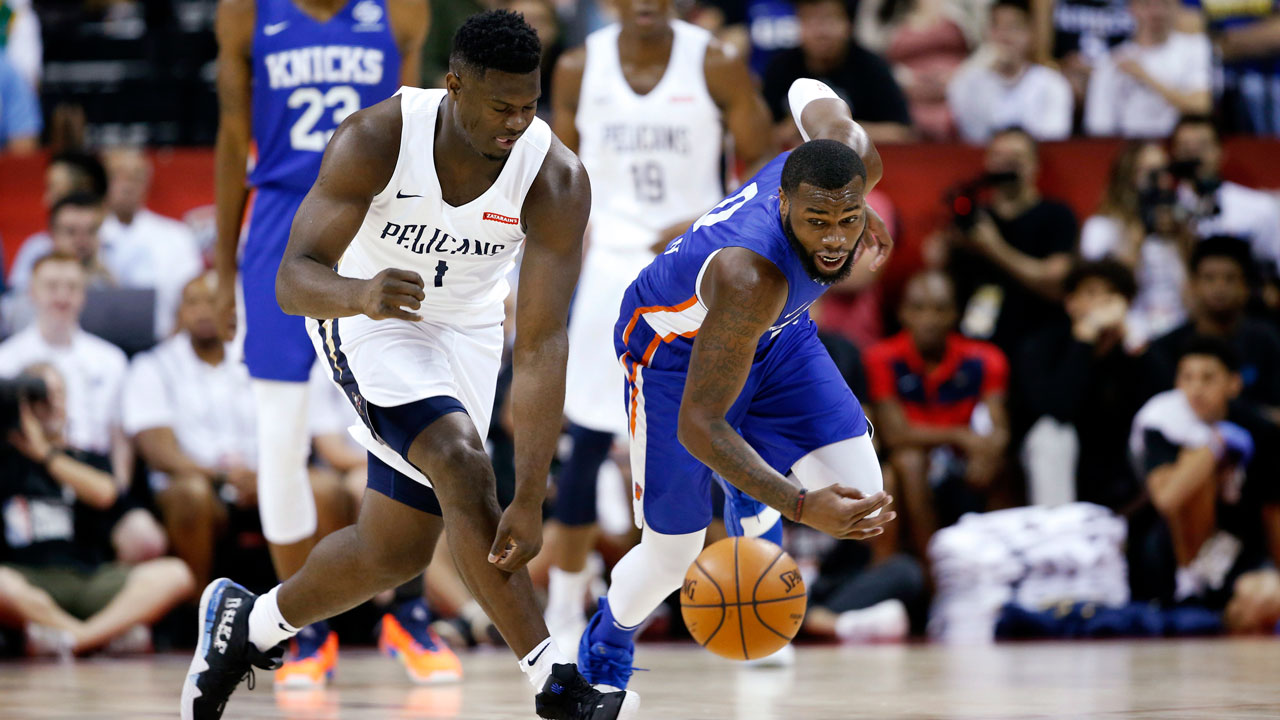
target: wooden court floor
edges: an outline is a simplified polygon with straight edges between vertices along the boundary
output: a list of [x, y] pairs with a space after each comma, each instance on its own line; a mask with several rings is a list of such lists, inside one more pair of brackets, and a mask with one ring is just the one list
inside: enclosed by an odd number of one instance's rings
[[[642, 646], [636, 663], [653, 670], [637, 674], [631, 687], [643, 694], [642, 719], [714, 718], [728, 720], [834, 720], [842, 718], [1118, 718], [1221, 720], [1237, 718], [1280, 718], [1280, 638], [1271, 640], [1120, 641], [1010, 644], [986, 647], [923, 645], [801, 649], [796, 667], [786, 670], [746, 670], [691, 646]], [[274, 693], [264, 677], [252, 693], [242, 687], [232, 699], [224, 718], [310, 720], [458, 719], [475, 720], [533, 718], [530, 689], [509, 655], [492, 652], [464, 655], [466, 679], [460, 686], [412, 688], [397, 666], [368, 650], [344, 651], [332, 689], [302, 694]], [[72, 664], [18, 662], [0, 664], [0, 716], [3, 720], [176, 718], [179, 684], [189, 658], [176, 654], [133, 660], [90, 660]]]

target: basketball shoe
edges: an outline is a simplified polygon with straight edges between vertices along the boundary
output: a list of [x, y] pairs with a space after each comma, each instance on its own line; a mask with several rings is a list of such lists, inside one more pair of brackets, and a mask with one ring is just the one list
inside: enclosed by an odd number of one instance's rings
[[535, 696], [535, 708], [539, 717], [549, 720], [627, 720], [634, 717], [639, 707], [639, 697], [636, 693], [624, 690], [612, 692], [602, 692], [594, 688], [572, 664], [555, 664], [541, 692]]
[[284, 643], [263, 652], [249, 641], [248, 618], [257, 596], [228, 579], [222, 578], [209, 583], [201, 597], [198, 614], [198, 644], [184, 682], [181, 696], [180, 713], [182, 720], [218, 720], [222, 715], [230, 695], [247, 676], [250, 690], [254, 687], [254, 667], [269, 670], [280, 668]]
[[277, 688], [310, 689], [323, 687], [332, 677], [337, 664], [338, 650], [338, 635], [329, 628], [327, 622], [322, 621], [307, 626], [298, 633], [290, 644], [289, 660], [274, 674], [274, 683]]
[[378, 644], [381, 651], [388, 656], [399, 660], [414, 683], [423, 685], [456, 682], [462, 680], [462, 668], [459, 658], [430, 627], [430, 615], [423, 600], [415, 599], [400, 606], [395, 613], [388, 613], [382, 618]]
[[582, 675], [593, 685], [605, 691], [625, 689], [633, 672], [634, 641], [624, 645], [617, 644], [617, 632], [612, 639], [608, 630], [616, 625], [608, 605], [607, 598], [602, 596], [598, 610], [581, 636], [578, 653], [578, 666]]

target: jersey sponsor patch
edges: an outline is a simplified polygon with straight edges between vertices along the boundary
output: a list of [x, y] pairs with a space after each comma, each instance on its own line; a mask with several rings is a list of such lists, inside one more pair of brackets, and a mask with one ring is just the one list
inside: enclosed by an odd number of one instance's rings
[[492, 212], [484, 212], [482, 220], [498, 222], [504, 224], [515, 225], [519, 223], [519, 219]]

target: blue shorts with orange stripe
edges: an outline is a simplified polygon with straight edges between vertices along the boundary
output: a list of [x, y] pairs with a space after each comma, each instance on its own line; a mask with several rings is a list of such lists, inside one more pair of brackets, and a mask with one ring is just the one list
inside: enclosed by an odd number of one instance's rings
[[[727, 414], [727, 420], [772, 468], [785, 475], [796, 461], [816, 449], [867, 433], [868, 425], [861, 406], [817, 336], [815, 325], [807, 318], [783, 328], [761, 349], [740, 395]], [[625, 352], [621, 358], [627, 375], [625, 398], [630, 426], [633, 491], [637, 521], [663, 534], [684, 534], [704, 529], [712, 519], [711, 489], [712, 471], [684, 449], [677, 436], [679, 410], [688, 370], [645, 366], [653, 357], [635, 359]]]

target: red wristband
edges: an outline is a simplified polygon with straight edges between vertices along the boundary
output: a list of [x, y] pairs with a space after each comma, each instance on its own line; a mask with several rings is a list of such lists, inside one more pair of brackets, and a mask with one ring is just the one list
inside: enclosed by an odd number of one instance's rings
[[801, 520], [804, 503], [807, 493], [807, 489], [801, 488], [797, 497], [793, 521], [799, 523]]

